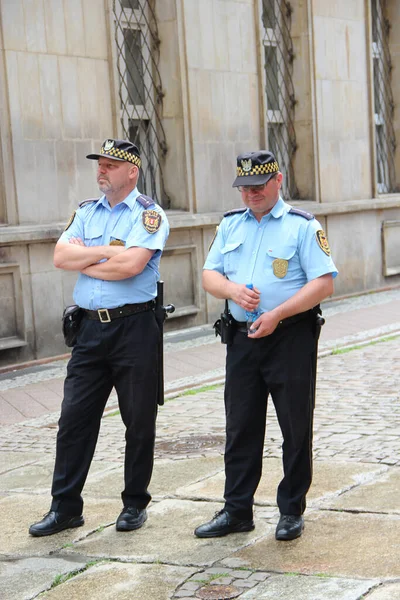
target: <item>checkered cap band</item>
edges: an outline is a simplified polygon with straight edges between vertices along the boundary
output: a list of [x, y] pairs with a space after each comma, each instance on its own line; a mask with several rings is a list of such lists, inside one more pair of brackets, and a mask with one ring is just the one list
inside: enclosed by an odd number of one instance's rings
[[141, 167], [141, 159], [136, 155], [120, 149], [116, 148], [111, 148], [110, 150], [106, 150], [102, 146], [100, 153], [106, 155], [115, 157], [132, 163], [139, 168]]
[[241, 167], [237, 167], [237, 176], [243, 176], [260, 175], [272, 173], [276, 173], [280, 170], [278, 164], [276, 161], [268, 163], [261, 165], [257, 165], [253, 167], [250, 171], [244, 171]]

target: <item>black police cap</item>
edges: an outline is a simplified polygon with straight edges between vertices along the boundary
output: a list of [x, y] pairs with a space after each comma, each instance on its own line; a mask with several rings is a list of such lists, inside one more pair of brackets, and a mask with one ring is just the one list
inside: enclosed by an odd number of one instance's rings
[[115, 160], [130, 162], [140, 168], [141, 166], [140, 152], [137, 146], [128, 140], [107, 139], [103, 143], [99, 154], [90, 154], [85, 158], [97, 160], [101, 157], [109, 157]]
[[261, 150], [259, 151], [241, 154], [237, 158], [237, 165], [236, 174], [237, 176], [232, 186], [233, 187], [237, 187], [243, 185], [260, 185], [267, 182], [272, 177], [279, 172], [279, 168], [277, 160], [272, 152], [265, 150]]

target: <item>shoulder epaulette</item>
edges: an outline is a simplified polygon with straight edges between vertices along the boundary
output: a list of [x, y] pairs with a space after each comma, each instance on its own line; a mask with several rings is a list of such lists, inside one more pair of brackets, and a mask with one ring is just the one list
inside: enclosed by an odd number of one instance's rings
[[142, 194], [143, 195], [138, 196], [136, 199], [143, 207], [147, 209], [148, 208], [151, 206], [155, 205], [155, 201], [151, 198]]
[[295, 214], [300, 216], [308, 220], [311, 220], [315, 218], [313, 214], [306, 211], [305, 211], [295, 208], [292, 207], [289, 211], [289, 213]]
[[89, 203], [96, 202], [100, 199], [98, 198], [90, 198], [92, 199], [87, 199], [83, 201], [80, 202], [79, 205], [80, 208], [84, 206]]
[[236, 214], [244, 213], [247, 209], [248, 208], [236, 208], [238, 209], [233, 209], [229, 211], [225, 212], [223, 216], [225, 217], [230, 216]]

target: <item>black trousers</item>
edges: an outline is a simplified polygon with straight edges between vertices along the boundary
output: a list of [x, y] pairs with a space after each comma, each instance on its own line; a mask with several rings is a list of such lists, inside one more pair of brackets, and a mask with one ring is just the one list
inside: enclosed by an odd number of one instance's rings
[[312, 429], [314, 402], [314, 379], [316, 343], [313, 332], [313, 323], [307, 319], [274, 331], [272, 335], [255, 340], [248, 339], [246, 333], [235, 332], [233, 341], [227, 348], [225, 397], [226, 427], [225, 470], [226, 478], [224, 498], [226, 510], [241, 519], [252, 518], [253, 499], [262, 474], [262, 461], [266, 422], [267, 400], [270, 393], [274, 404], [283, 438], [283, 466], [284, 476], [278, 487], [277, 502], [281, 514], [302, 515], [306, 506], [306, 494], [312, 481]]
[[122, 419], [126, 428], [125, 465], [124, 478], [126, 484], [121, 495], [124, 506], [132, 506], [142, 509], [149, 503], [151, 497], [147, 489], [152, 475], [155, 437], [155, 424], [157, 412], [157, 379], [158, 363], [157, 348], [160, 332], [152, 310], [103, 323], [84, 318], [68, 365], [57, 440], [56, 457], [52, 488], [53, 499], [51, 509], [71, 515], [81, 515], [83, 506], [82, 492], [97, 443], [101, 419], [106, 403], [113, 387], [116, 389]]

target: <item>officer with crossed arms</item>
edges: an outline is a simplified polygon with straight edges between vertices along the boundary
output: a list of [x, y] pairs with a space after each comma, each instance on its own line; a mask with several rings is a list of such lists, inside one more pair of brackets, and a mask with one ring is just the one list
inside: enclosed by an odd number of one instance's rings
[[123, 508], [116, 522], [117, 531], [130, 531], [140, 528], [147, 519], [146, 507], [152, 498], [147, 489], [152, 475], [157, 407], [158, 363], [158, 347], [160, 331], [155, 318], [154, 307], [161, 254], [169, 234], [169, 225], [164, 211], [151, 198], [141, 195], [137, 188], [141, 162], [138, 147], [129, 141], [108, 139], [103, 144], [99, 154], [90, 154], [86, 158], [98, 161], [97, 182], [103, 195], [98, 199], [83, 202], [74, 214], [56, 245], [53, 264], [58, 268], [79, 273], [74, 292], [74, 301], [81, 307], [82, 318], [77, 338], [67, 370], [57, 443], [50, 512], [39, 522], [32, 525], [28, 532], [33, 536], [44, 536], [84, 525], [82, 491], [95, 450], [103, 412], [112, 388], [116, 389], [122, 419], [126, 429], [124, 488], [121, 495]]

